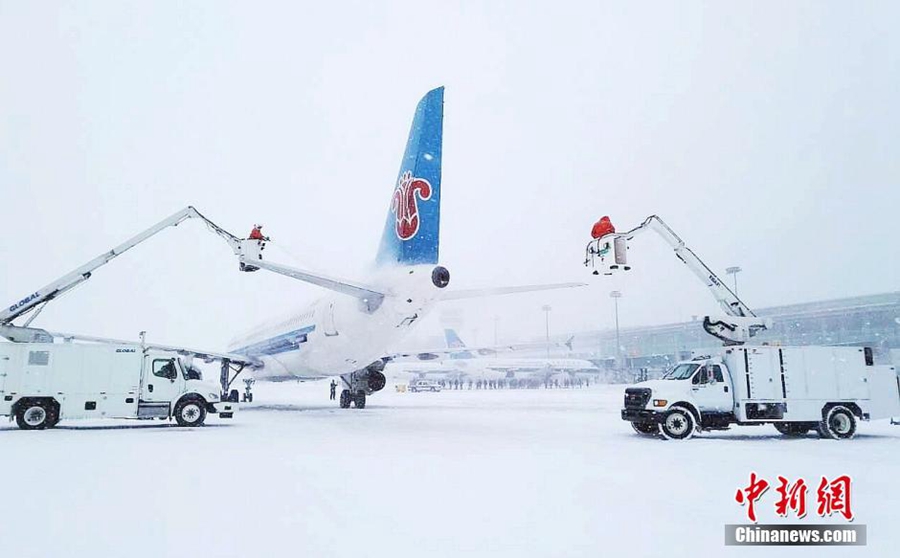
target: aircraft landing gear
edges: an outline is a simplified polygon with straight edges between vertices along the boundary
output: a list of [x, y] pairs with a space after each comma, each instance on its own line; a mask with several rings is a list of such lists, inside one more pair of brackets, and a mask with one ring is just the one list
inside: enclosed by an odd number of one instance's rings
[[252, 385], [256, 382], [254, 378], [246, 378], [242, 380], [245, 384], [245, 389], [242, 400], [243, 402], [247, 402], [249, 403], [253, 401], [253, 395], [251, 389]]
[[341, 408], [350, 408], [352, 402], [356, 409], [361, 409], [365, 408], [366, 402], [366, 395], [364, 391], [360, 390], [354, 395], [348, 388], [341, 391], [339, 403]]

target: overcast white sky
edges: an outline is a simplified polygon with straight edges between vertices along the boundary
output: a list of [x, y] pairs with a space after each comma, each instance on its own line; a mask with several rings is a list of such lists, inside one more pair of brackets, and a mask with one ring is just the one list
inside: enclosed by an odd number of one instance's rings
[[[481, 343], [492, 341], [493, 316], [498, 315], [501, 340], [543, 333], [542, 303], [552, 304], [553, 331], [612, 327], [611, 289], [620, 289], [623, 325], [673, 322], [716, 310], [712, 299], [657, 239], [646, 235], [633, 244], [631, 276], [609, 279], [589, 277], [580, 262], [593, 220], [608, 213], [622, 230], [657, 212], [716, 270], [740, 264], [740, 292], [751, 307], [898, 290], [900, 275], [898, 202], [900, 198], [900, 46], [896, 2], [614, 3], [598, 2], [417, 2], [0, 2], [0, 199], [4, 232], [0, 247], [0, 304], [10, 303], [189, 203], [240, 235], [258, 220], [287, 251], [271, 250], [269, 258], [357, 278], [374, 256], [416, 101], [431, 87], [446, 85], [442, 254], [455, 286], [470, 287], [589, 279], [590, 289], [456, 305], [448, 314]], [[197, 223], [188, 223], [127, 254], [46, 310], [36, 323], [52, 329], [133, 338], [144, 328], [153, 340], [221, 349], [232, 334], [277, 311], [320, 294], [316, 288], [265, 273], [239, 274], [228, 247]], [[440, 313], [424, 324], [424, 336], [439, 330]]]

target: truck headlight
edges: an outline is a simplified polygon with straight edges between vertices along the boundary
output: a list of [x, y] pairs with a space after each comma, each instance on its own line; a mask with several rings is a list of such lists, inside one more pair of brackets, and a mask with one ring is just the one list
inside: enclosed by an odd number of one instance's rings
[[653, 406], [656, 407], [663, 407], [667, 406], [668, 402], [667, 400], [663, 399], [654, 399], [653, 402]]
[[214, 401], [218, 401], [219, 399], [219, 395], [214, 393], [210, 393], [208, 397], [208, 399]]

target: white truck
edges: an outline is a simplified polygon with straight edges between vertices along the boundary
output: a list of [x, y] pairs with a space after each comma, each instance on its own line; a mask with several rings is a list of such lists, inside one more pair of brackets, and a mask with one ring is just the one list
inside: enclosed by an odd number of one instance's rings
[[627, 257], [628, 243], [641, 233], [652, 230], [673, 248], [674, 253], [709, 290], [725, 316], [704, 317], [702, 324], [705, 331], [723, 342], [725, 346], [699, 354], [694, 351], [692, 360], [679, 363], [660, 380], [642, 382], [626, 389], [622, 416], [639, 434], [654, 435], [660, 433], [668, 439], [687, 439], [697, 430], [727, 429], [731, 424], [752, 425], [772, 423], [782, 434], [798, 437], [815, 428], [822, 437], [845, 439], [855, 435], [858, 421], [900, 415], [900, 384], [895, 367], [875, 364], [870, 348], [817, 346], [785, 347], [768, 345], [744, 346], [754, 337], [772, 326], [769, 319], [758, 317], [658, 216], [652, 215], [638, 226], [624, 233], [609, 232], [589, 242], [585, 250], [585, 266], [594, 268], [593, 275], [610, 275], [631, 270]]
[[438, 392], [442, 391], [441, 385], [436, 381], [425, 379], [415, 379], [410, 382], [408, 388], [410, 392], [424, 392], [422, 391]]
[[661, 379], [642, 382], [626, 389], [621, 417], [631, 423], [636, 432], [646, 435], [662, 434], [666, 439], [687, 439], [697, 431], [728, 429], [732, 424], [747, 425], [773, 424], [778, 431], [787, 436], [802, 436], [815, 428], [822, 438], [845, 439], [854, 437], [858, 422], [900, 415], [900, 380], [893, 366], [874, 364], [871, 349], [859, 347], [823, 347], [733, 346], [719, 349], [678, 364]]
[[[95, 271], [127, 251], [166, 229], [192, 219], [199, 220], [228, 243], [234, 253], [239, 256], [241, 271], [254, 271], [265, 243], [252, 239], [238, 239], [189, 206], [152, 226], [74, 270], [0, 310], [0, 335], [12, 343], [0, 343], [0, 415], [14, 417], [22, 429], [41, 429], [51, 427], [64, 418], [116, 417], [121, 418], [175, 418], [180, 426], [202, 425], [209, 411], [229, 419], [237, 408], [238, 392], [229, 388], [244, 368], [261, 366], [258, 360], [244, 356], [145, 343], [142, 332], [140, 343], [52, 332], [30, 325], [47, 305], [89, 279]], [[192, 364], [195, 356], [207, 362], [218, 361], [221, 365], [219, 383], [205, 382]], [[20, 326], [14, 323], [20, 317], [25, 321]], [[87, 343], [73, 343], [76, 339]]]
[[0, 415], [15, 419], [20, 428], [30, 430], [52, 428], [62, 419], [120, 418], [143, 419], [175, 419], [180, 426], [201, 426], [209, 413], [216, 413], [223, 418], [231, 418], [238, 407], [236, 401], [221, 401], [218, 383], [203, 380], [200, 371], [173, 352], [147, 348], [132, 344], [26, 343], [0, 343]]

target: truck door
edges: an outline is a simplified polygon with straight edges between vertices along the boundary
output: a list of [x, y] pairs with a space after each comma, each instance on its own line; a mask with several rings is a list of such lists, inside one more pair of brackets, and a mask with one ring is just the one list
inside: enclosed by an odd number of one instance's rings
[[692, 379], [692, 391], [694, 399], [702, 413], [709, 413], [730, 412], [733, 408], [733, 399], [732, 388], [727, 380], [728, 375], [724, 373], [722, 365], [717, 364], [709, 364], [700, 368], [694, 375]]
[[182, 392], [182, 378], [178, 362], [175, 358], [159, 355], [149, 355], [147, 359], [147, 365], [142, 384], [141, 401], [148, 402], [170, 402], [177, 398]]

